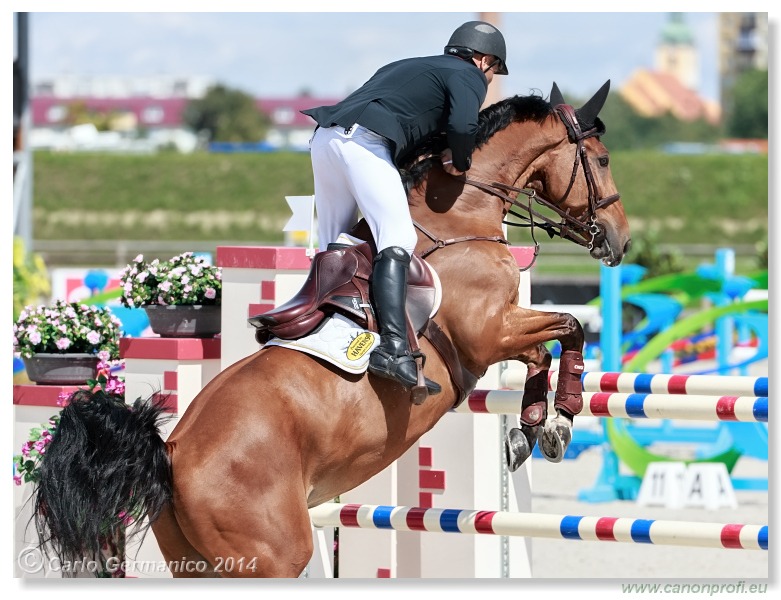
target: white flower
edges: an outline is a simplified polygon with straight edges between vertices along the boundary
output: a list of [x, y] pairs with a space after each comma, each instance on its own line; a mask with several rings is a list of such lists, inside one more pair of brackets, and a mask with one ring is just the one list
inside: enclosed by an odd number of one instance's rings
[[101, 340], [101, 336], [97, 331], [93, 330], [92, 330], [87, 334], [86, 338], [89, 343], [93, 345], [94, 345], [98, 344]]

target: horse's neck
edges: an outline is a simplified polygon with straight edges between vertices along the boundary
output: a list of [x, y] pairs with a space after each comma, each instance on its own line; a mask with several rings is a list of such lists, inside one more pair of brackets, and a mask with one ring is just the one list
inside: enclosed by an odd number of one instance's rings
[[546, 121], [542, 126], [532, 120], [513, 123], [495, 134], [474, 154], [472, 167], [467, 175], [476, 179], [520, 187], [525, 186], [533, 170], [537, 159], [557, 143], [556, 136], [551, 136], [552, 130]]
[[[501, 230], [504, 203], [499, 197], [454, 178], [437, 169], [432, 169], [427, 179], [410, 193], [409, 199], [413, 219], [425, 226], [430, 223], [434, 226], [447, 223], [455, 232], [467, 231], [474, 235], [494, 235]], [[534, 162], [550, 145], [550, 134], [545, 135], [543, 128], [533, 122], [517, 122], [498, 132], [473, 154], [473, 164], [466, 177], [485, 183], [495, 182], [523, 187], [531, 174]]]

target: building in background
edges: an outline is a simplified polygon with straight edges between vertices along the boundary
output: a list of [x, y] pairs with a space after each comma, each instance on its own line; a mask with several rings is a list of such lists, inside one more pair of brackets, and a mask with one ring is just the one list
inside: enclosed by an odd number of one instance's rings
[[[189, 101], [201, 97], [215, 81], [202, 77], [116, 77], [65, 76], [34, 83], [31, 102], [32, 129], [30, 142], [33, 149], [70, 150], [96, 150], [134, 152], [152, 152], [161, 147], [173, 147], [182, 152], [191, 152], [200, 145], [199, 137], [186, 126], [183, 115]], [[318, 98], [303, 95], [290, 98], [256, 98], [256, 108], [269, 116], [271, 123], [266, 140], [258, 140], [264, 149], [306, 150], [315, 125], [311, 118], [300, 113], [301, 109], [338, 102], [339, 98]], [[77, 112], [101, 116], [107, 124], [106, 131], [99, 131], [91, 122], [74, 126], [73, 117]]]
[[671, 75], [687, 88], [694, 90], [698, 88], [700, 82], [699, 65], [699, 57], [694, 36], [691, 30], [686, 24], [682, 13], [671, 13], [668, 21], [661, 31], [660, 40], [655, 52], [655, 65], [657, 71]]
[[655, 51], [654, 69], [636, 69], [618, 92], [637, 113], [647, 117], [656, 117], [669, 114], [682, 121], [693, 121], [701, 119], [713, 124], [719, 123], [721, 116], [719, 103], [701, 97], [696, 90], [699, 80], [699, 58], [694, 36], [681, 13], [672, 13], [668, 22], [660, 33], [660, 40]]
[[719, 14], [719, 61], [721, 101], [725, 114], [731, 112], [732, 102], [732, 91], [739, 76], [746, 71], [754, 69], [763, 70], [768, 70], [768, 13], [755, 13], [751, 12], [737, 13], [725, 13]]

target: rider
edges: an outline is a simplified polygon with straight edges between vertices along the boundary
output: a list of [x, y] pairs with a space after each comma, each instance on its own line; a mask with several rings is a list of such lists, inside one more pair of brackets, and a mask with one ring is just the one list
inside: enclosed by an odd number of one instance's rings
[[[500, 31], [487, 22], [470, 21], [457, 28], [452, 34], [442, 55], [403, 59], [382, 67], [361, 87], [337, 104], [302, 110], [319, 124], [310, 143], [318, 224], [319, 245], [322, 250], [353, 226], [358, 208], [370, 227], [377, 248], [371, 284], [381, 342], [371, 355], [368, 370], [376, 375], [394, 380], [409, 389], [417, 384], [417, 368], [407, 340], [405, 307], [407, 274], [417, 238], [398, 169], [433, 134], [446, 131], [448, 147], [441, 155], [442, 168], [453, 176], [461, 175], [470, 168], [478, 122], [478, 114], [494, 74], [507, 75], [505, 41]], [[429, 394], [440, 393], [441, 387], [435, 382], [425, 379]]]

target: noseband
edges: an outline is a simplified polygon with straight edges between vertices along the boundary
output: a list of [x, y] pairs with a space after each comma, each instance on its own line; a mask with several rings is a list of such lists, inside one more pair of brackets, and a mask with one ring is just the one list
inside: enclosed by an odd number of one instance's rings
[[[576, 145], [576, 152], [570, 181], [566, 191], [560, 199], [553, 201], [532, 190], [520, 188], [497, 182], [484, 182], [465, 176], [465, 182], [499, 197], [507, 203], [518, 207], [528, 212], [528, 217], [509, 210], [508, 213], [529, 222], [525, 223], [503, 222], [511, 226], [532, 227], [537, 226], [547, 231], [552, 238], [555, 234], [592, 250], [596, 238], [601, 232], [597, 222], [597, 210], [603, 209], [620, 199], [619, 193], [606, 197], [600, 197], [594, 176], [588, 161], [584, 139], [602, 134], [602, 129], [595, 125], [583, 132], [572, 106], [561, 104], [553, 109], [567, 127], [570, 141]], [[582, 165], [588, 188], [588, 211], [583, 220], [569, 215], [569, 210], [562, 210], [559, 206], [566, 201], [572, 189], [577, 176], [579, 165]], [[532, 199], [559, 215], [562, 219], [558, 223], [532, 209], [531, 204]], [[526, 206], [505, 192], [521, 193], [529, 197]]]

